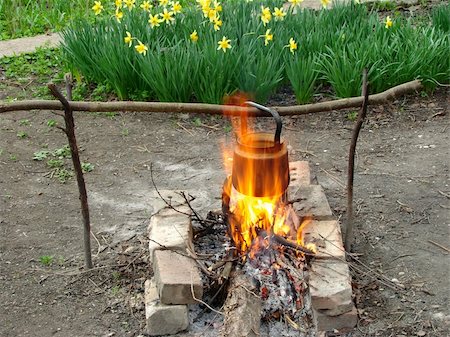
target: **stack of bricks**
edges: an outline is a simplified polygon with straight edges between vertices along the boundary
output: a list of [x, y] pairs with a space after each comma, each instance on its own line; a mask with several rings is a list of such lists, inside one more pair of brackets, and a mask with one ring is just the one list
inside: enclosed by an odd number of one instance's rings
[[200, 274], [194, 260], [187, 256], [187, 247], [192, 244], [192, 228], [190, 218], [190, 209], [183, 202], [182, 198], [174, 191], [160, 191], [165, 200], [170, 200], [178, 212], [168, 207], [160, 209], [150, 220], [149, 231], [149, 242], [150, 257], [153, 267], [154, 277], [145, 282], [145, 298], [147, 333], [151, 336], [175, 334], [188, 328], [189, 323], [188, 310], [188, 304], [197, 303], [196, 299], [202, 299], [203, 287]]
[[313, 220], [304, 227], [305, 243], [314, 243], [318, 249], [316, 257], [312, 260], [309, 272], [309, 286], [314, 316], [318, 331], [329, 331], [353, 328], [357, 322], [357, 312], [352, 300], [352, 294], [351, 279], [348, 265], [345, 259], [345, 254], [339, 222], [333, 216], [325, 195], [321, 186], [312, 183], [308, 162], [301, 161], [290, 163], [290, 170], [291, 182], [289, 188], [289, 199], [298, 201], [293, 204], [295, 210], [299, 216], [311, 216]]
[[[318, 331], [328, 331], [354, 328], [357, 322], [357, 312], [352, 300], [351, 278], [345, 256], [339, 223], [333, 216], [326, 197], [321, 186], [312, 183], [308, 161], [290, 162], [289, 200], [295, 200], [293, 206], [298, 215], [312, 217], [312, 221], [307, 224], [304, 231], [306, 243], [314, 243], [318, 248], [318, 253], [311, 263], [309, 274], [309, 287], [314, 317]], [[155, 210], [156, 214], [151, 217], [149, 228], [149, 242], [150, 257], [153, 264], [154, 278], [145, 282], [145, 295], [147, 332], [149, 336], [175, 334], [188, 328], [188, 304], [197, 303], [196, 299], [201, 299], [203, 290], [200, 274], [194, 261], [186, 255], [187, 246], [192, 245], [192, 228], [190, 220], [190, 210], [176, 191], [160, 191], [163, 197], [171, 202], [182, 214], [167, 207]]]

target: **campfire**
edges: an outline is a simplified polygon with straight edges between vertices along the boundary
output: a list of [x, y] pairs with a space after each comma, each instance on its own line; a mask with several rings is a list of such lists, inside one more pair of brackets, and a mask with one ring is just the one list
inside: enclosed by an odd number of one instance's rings
[[253, 102], [246, 102], [250, 105], [269, 113], [274, 117], [276, 124], [275, 134], [260, 132], [249, 131], [247, 115], [241, 116], [241, 128], [237, 130], [237, 145], [233, 155], [232, 175], [226, 178], [223, 189], [223, 210], [228, 222], [230, 236], [233, 240], [238, 254], [244, 257], [248, 256], [252, 259], [260, 250], [269, 248], [269, 239], [278, 243], [299, 249], [302, 253], [314, 254], [315, 247], [311, 245], [307, 248], [303, 246], [303, 229], [310, 219], [299, 219], [288, 200], [289, 170], [288, 154], [286, 144], [281, 141], [282, 122], [280, 116], [274, 111]]
[[[278, 325], [288, 324], [294, 331], [305, 330], [311, 324], [309, 303], [305, 303], [305, 294], [307, 287], [304, 272], [306, 265], [305, 255], [310, 256], [315, 254], [315, 246], [310, 244], [305, 248], [303, 238], [303, 229], [310, 219], [299, 217], [294, 210], [288, 196], [289, 174], [289, 166], [287, 146], [281, 139], [282, 124], [280, 116], [274, 111], [253, 102], [245, 102], [273, 116], [276, 124], [275, 134], [251, 130], [247, 115], [240, 116], [240, 128], [235, 128], [237, 142], [233, 155], [232, 173], [225, 180], [222, 197], [224, 217], [226, 221], [229, 235], [234, 245], [233, 256], [241, 259], [239, 282], [248, 283], [248, 287], [254, 289], [253, 293], [258, 295], [261, 306], [260, 318], [271, 324], [271, 333], [280, 332]], [[232, 331], [243, 323], [249, 326], [249, 321], [254, 321], [253, 314], [247, 312], [247, 317], [241, 311], [236, 323], [231, 320], [225, 321], [226, 329]], [[234, 294], [228, 293], [228, 301], [237, 301], [243, 307], [254, 300], [243, 294], [236, 295], [237, 299], [230, 299]], [[255, 329], [259, 329], [259, 322], [255, 322]]]
[[[197, 213], [192, 203], [196, 198], [184, 192], [171, 193], [165, 197], [156, 190], [168, 209], [153, 216], [149, 227], [150, 249], [155, 276], [153, 281], [147, 282], [146, 289], [150, 302], [146, 310], [147, 324], [150, 335], [172, 334], [186, 329], [189, 324], [187, 304], [200, 303], [193, 310], [192, 330], [203, 331], [205, 325], [217, 324], [222, 337], [279, 336], [316, 337], [316, 332], [352, 327], [356, 324], [357, 316], [353, 303], [349, 272], [343, 252], [339, 223], [334, 219], [321, 186], [312, 183], [308, 162], [289, 162], [287, 147], [281, 137], [282, 125], [280, 116], [274, 111], [253, 102], [244, 101], [244, 105], [259, 109], [275, 120], [275, 133], [258, 131], [250, 125], [247, 114], [234, 119], [236, 140], [232, 155], [224, 153], [225, 164], [232, 164], [222, 188], [222, 210], [210, 211], [205, 220]], [[170, 325], [162, 325], [159, 317], [163, 313]]]

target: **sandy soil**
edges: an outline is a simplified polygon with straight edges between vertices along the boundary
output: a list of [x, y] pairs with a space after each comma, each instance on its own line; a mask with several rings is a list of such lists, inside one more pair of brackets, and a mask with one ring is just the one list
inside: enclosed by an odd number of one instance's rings
[[[2, 114], [0, 118], [0, 316], [0, 336], [145, 336], [142, 297], [144, 280], [152, 273], [147, 261], [145, 230], [154, 206], [150, 197], [154, 189], [149, 176], [152, 164], [157, 186], [163, 189], [187, 189], [208, 196], [204, 209], [212, 208], [220, 202], [220, 192], [225, 173], [222, 167], [221, 142], [230, 138], [229, 122], [218, 117], [147, 113], [101, 114], [76, 113], [77, 134], [83, 161], [95, 165], [94, 170], [86, 175], [94, 234], [93, 247], [95, 269], [87, 273], [83, 268], [82, 227], [76, 183], [74, 178], [63, 184], [49, 174], [52, 170], [42, 161], [32, 160], [35, 151], [60, 149], [66, 143], [62, 131], [46, 126], [49, 119], [63, 120], [49, 111]], [[404, 292], [395, 292], [372, 279], [371, 275], [354, 274], [355, 299], [361, 319], [352, 336], [447, 336], [449, 332], [449, 254], [450, 204], [448, 91], [442, 89], [430, 97], [415, 96], [399, 100], [388, 106], [370, 108], [368, 120], [360, 134], [355, 181], [356, 221], [356, 239], [352, 250], [375, 271], [404, 286]], [[353, 122], [347, 118], [347, 112], [335, 112], [285, 119], [284, 137], [289, 144], [291, 160], [308, 160], [320, 183], [324, 186], [332, 209], [344, 222], [346, 200], [345, 189], [347, 156]], [[53, 256], [49, 265], [40, 262], [44, 256]], [[67, 169], [71, 167], [69, 159], [65, 159]], [[269, 121], [261, 124], [271, 126]]]

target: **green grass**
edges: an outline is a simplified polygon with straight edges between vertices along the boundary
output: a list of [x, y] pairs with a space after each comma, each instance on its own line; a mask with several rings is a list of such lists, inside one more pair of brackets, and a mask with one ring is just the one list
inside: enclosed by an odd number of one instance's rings
[[[282, 86], [291, 85], [299, 103], [310, 102], [314, 94], [321, 85], [331, 86], [336, 97], [347, 97], [360, 95], [362, 68], [368, 67], [371, 93], [379, 92], [396, 85], [418, 78], [423, 80], [425, 85], [432, 88], [438, 83], [448, 83], [450, 75], [448, 54], [449, 40], [445, 15], [450, 16], [450, 10], [448, 5], [433, 12], [425, 24], [400, 17], [393, 17], [393, 26], [387, 29], [383, 18], [363, 5], [335, 6], [332, 10], [316, 11], [304, 10], [295, 15], [288, 14], [284, 21], [271, 21], [264, 27], [259, 16], [262, 3], [271, 8], [280, 7], [284, 1], [256, 1], [251, 2], [233, 1], [224, 3], [221, 15], [223, 26], [216, 32], [197, 6], [186, 7], [173, 24], [150, 29], [146, 15], [138, 7], [130, 12], [125, 9], [123, 21], [118, 23], [105, 6], [105, 11], [97, 17], [94, 23], [88, 20], [77, 21], [63, 32], [63, 52], [72, 70], [89, 83], [101, 84], [101, 88], [113, 90], [120, 99], [138, 98], [165, 101], [222, 103], [224, 95], [240, 90], [248, 93], [251, 98], [263, 103]], [[231, 40], [231, 48], [225, 53], [217, 49], [217, 42], [224, 36]], [[146, 55], [138, 54], [135, 49], [139, 39], [149, 48]], [[292, 54], [286, 46], [290, 38], [294, 38], [299, 48]], [[263, 37], [268, 28], [275, 38], [265, 47]], [[128, 30], [134, 38], [131, 48], [123, 41]], [[195, 29], [200, 39], [194, 44], [188, 37]], [[153, 15], [161, 10], [157, 8], [152, 10]]]
[[51, 265], [53, 263], [54, 257], [49, 255], [44, 255], [39, 257], [39, 260], [42, 265], [47, 266]]
[[12, 91], [8, 98], [11, 99], [30, 99], [31, 97], [52, 99], [46, 84], [50, 82], [62, 82], [64, 73], [68, 71], [68, 67], [65, 64], [62, 55], [61, 49], [38, 48], [36, 52], [17, 56], [0, 58], [0, 72], [4, 77], [4, 83], [0, 83], [0, 90], [6, 90], [8, 85], [20, 89]]
[[41, 34], [51, 31], [58, 31], [67, 25], [69, 21], [75, 20], [88, 17], [93, 22], [93, 14], [91, 8], [94, 1], [84, 0], [49, 0], [45, 1], [27, 0], [0, 0], [0, 40], [4, 40], [8, 39]]

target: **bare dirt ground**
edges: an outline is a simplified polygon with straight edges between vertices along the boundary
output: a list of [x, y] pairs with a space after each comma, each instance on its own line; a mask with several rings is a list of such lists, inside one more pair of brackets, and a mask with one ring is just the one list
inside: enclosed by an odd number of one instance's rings
[[[232, 138], [227, 120], [217, 117], [148, 113], [98, 114], [76, 113], [77, 135], [83, 161], [95, 165], [94, 170], [86, 174], [94, 235], [92, 240], [95, 270], [87, 272], [83, 269], [82, 227], [76, 183], [74, 177], [62, 185], [51, 173], [45, 161], [34, 161], [33, 153], [60, 148], [67, 143], [61, 131], [47, 126], [49, 119], [63, 120], [49, 111], [5, 113], [0, 116], [0, 301], [0, 336], [145, 336], [142, 296], [144, 280], [152, 273], [147, 261], [145, 230], [155, 205], [150, 197], [154, 191], [149, 175], [152, 164], [156, 182], [160, 189], [184, 189], [208, 196], [204, 209], [214, 209], [218, 204], [225, 173], [222, 167], [221, 141]], [[355, 180], [356, 238], [353, 250], [367, 266], [404, 286], [404, 292], [396, 292], [373, 280], [370, 275], [354, 274], [355, 299], [360, 316], [358, 327], [349, 335], [356, 336], [448, 336], [450, 320], [449, 305], [449, 255], [450, 203], [448, 90], [440, 89], [431, 97], [411, 96], [382, 107], [372, 107], [359, 139]], [[308, 160], [320, 183], [324, 186], [332, 209], [344, 222], [346, 200], [345, 189], [347, 157], [353, 123], [343, 111], [284, 119], [284, 136], [290, 147], [290, 160]], [[50, 264], [41, 263], [46, 256], [52, 256]], [[66, 159], [66, 167], [71, 168], [70, 161]]]

